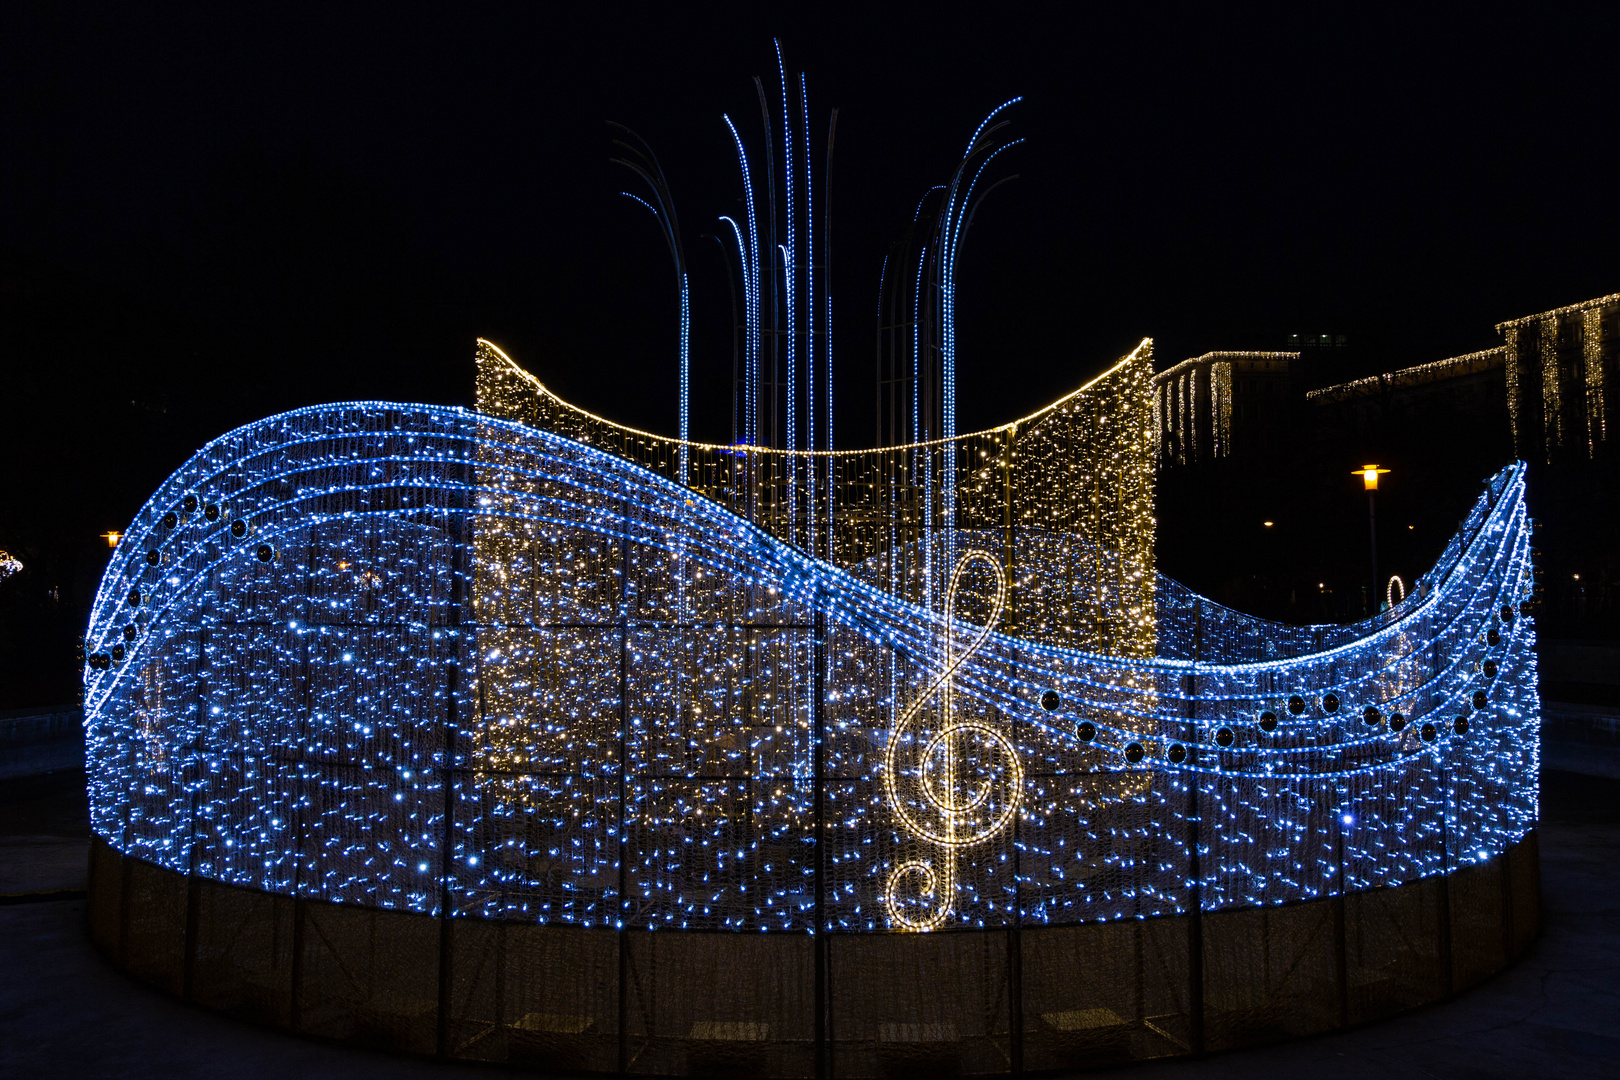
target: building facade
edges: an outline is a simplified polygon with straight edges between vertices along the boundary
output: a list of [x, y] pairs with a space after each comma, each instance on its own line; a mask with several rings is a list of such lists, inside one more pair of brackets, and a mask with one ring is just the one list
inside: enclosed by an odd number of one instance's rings
[[1183, 465], [1274, 446], [1280, 422], [1289, 408], [1290, 366], [1301, 355], [1297, 352], [1219, 351], [1188, 359], [1155, 376], [1154, 389], [1162, 464]]

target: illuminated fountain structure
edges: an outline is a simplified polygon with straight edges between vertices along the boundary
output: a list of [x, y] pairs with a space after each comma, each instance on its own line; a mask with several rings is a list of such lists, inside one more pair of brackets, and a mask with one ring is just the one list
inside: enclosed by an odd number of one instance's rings
[[86, 714], [94, 843], [89, 915], [95, 940], [122, 966], [187, 998], [295, 1030], [454, 1057], [575, 1070], [795, 1076], [1022, 1072], [1215, 1049], [1335, 1027], [1439, 999], [1511, 961], [1536, 932], [1538, 719], [1523, 467], [1497, 474], [1436, 566], [1387, 612], [1355, 626], [1284, 627], [1219, 607], [1154, 571], [1152, 362], [1147, 342], [1085, 388], [1004, 428], [909, 446], [840, 453], [701, 445], [630, 430], [562, 403], [492, 346], [479, 346], [478, 411], [365, 402], [287, 412], [222, 436], [176, 472], [136, 517], [113, 555], [87, 628]]

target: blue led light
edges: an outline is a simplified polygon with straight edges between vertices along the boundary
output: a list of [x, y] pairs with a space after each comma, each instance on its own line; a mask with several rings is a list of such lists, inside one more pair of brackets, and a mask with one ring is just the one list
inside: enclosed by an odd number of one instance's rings
[[[995, 630], [960, 667], [952, 690], [963, 732], [945, 779], [928, 764], [925, 731], [897, 730], [894, 720], [935, 675], [946, 615], [778, 539], [691, 490], [600, 449], [471, 411], [381, 402], [299, 409], [229, 433], [188, 461], [140, 511], [108, 567], [87, 628], [87, 654], [124, 657], [86, 666], [85, 697], [93, 828], [118, 850], [172, 869], [260, 890], [374, 906], [582, 925], [811, 931], [817, 843], [823, 844], [821, 924], [827, 931], [891, 929], [882, 890], [908, 850], [879, 768], [892, 736], [919, 755], [918, 783], [958, 783], [1020, 808], [1007, 830], [959, 851], [949, 925], [1062, 924], [1168, 914], [1282, 903], [1407, 882], [1502, 852], [1535, 824], [1539, 754], [1533, 617], [1520, 613], [1532, 572], [1522, 466], [1496, 475], [1439, 562], [1394, 608], [1354, 627], [1286, 627], [1243, 616], [1158, 579], [1157, 658], [1102, 656]], [[188, 493], [230, 508], [218, 521], [162, 520]], [[1044, 534], [1017, 539], [1020, 573], [1040, 574]], [[953, 529], [957, 551], [990, 549], [984, 531]], [[1005, 778], [1009, 745], [1020, 767], [1016, 792]], [[169, 560], [158, 570], [144, 554], [161, 540]], [[950, 632], [964, 642], [982, 631], [964, 622]]]

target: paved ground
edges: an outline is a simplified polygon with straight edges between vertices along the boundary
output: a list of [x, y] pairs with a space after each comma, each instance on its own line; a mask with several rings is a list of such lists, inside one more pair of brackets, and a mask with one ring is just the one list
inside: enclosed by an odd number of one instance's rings
[[0, 781], [0, 897], [27, 892], [84, 889], [89, 847], [89, 830], [83, 768]]
[[[1397, 1019], [1339, 1034], [1190, 1061], [1168, 1061], [1099, 1074], [1145, 1080], [1197, 1077], [1201, 1080], [1334, 1080], [1341, 1077], [1442, 1078], [1620, 1077], [1620, 781], [1552, 772], [1544, 785], [1542, 840], [1545, 924], [1543, 936], [1518, 965], [1451, 1001]], [[6, 897], [0, 912], [0, 1077], [72, 1077], [282, 1080], [503, 1076], [500, 1070], [438, 1063], [325, 1044], [247, 1025], [173, 1000], [125, 977], [100, 961], [83, 930], [83, 900]], [[85, 853], [82, 771], [0, 782], [0, 893], [83, 889]]]

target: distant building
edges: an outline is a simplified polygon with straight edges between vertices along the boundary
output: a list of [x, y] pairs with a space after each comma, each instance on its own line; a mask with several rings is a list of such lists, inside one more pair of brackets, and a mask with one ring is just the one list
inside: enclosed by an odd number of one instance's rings
[[1496, 325], [1505, 338], [1507, 404], [1519, 456], [1528, 460], [1552, 461], [1569, 457], [1596, 459], [1610, 452], [1607, 426], [1608, 398], [1617, 390], [1617, 362], [1620, 358], [1620, 293], [1611, 295], [1512, 320]]
[[1275, 447], [1283, 422], [1292, 408], [1289, 379], [1291, 362], [1299, 359], [1299, 352], [1246, 352], [1220, 351], [1188, 359], [1155, 376], [1154, 387], [1162, 463], [1182, 465]]
[[1468, 423], [1477, 434], [1490, 437], [1476, 441], [1487, 459], [1481, 462], [1479, 470], [1497, 466], [1509, 440], [1505, 370], [1508, 348], [1497, 347], [1309, 391], [1303, 396], [1317, 441], [1360, 440], [1393, 432], [1402, 433], [1404, 443], [1428, 430], [1446, 438], [1459, 424]]
[[[1211, 352], [1182, 362], [1154, 377], [1163, 465], [1191, 465], [1253, 450], [1272, 450], [1293, 421], [1348, 436], [1361, 435], [1392, 425], [1416, 423], [1438, 411], [1452, 419], [1471, 418], [1491, 426], [1507, 421], [1515, 456], [1534, 462], [1605, 458], [1612, 451], [1608, 421], [1611, 397], [1620, 392], [1620, 292], [1496, 324], [1505, 342], [1496, 347], [1298, 393], [1291, 371], [1302, 352]], [[1301, 350], [1343, 346], [1343, 335], [1293, 335], [1289, 341]]]

